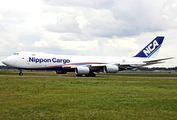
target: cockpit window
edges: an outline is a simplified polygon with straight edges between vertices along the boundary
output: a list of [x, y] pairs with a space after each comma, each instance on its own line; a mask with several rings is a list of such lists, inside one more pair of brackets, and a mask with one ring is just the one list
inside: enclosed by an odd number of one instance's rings
[[14, 53], [14, 55], [19, 55], [19, 53]]

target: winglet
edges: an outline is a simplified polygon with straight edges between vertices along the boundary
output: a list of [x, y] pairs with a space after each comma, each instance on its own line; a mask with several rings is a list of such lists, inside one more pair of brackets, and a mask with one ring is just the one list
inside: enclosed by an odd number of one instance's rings
[[143, 49], [135, 56], [133, 57], [140, 57], [147, 58], [154, 57], [152, 58], [156, 57], [159, 50], [161, 46], [164, 39], [164, 37], [162, 36], [158, 36], [152, 41]]

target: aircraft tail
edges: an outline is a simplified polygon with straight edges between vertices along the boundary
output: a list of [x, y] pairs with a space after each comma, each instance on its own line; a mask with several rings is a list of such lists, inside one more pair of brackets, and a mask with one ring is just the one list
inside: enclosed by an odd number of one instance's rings
[[164, 37], [162, 36], [158, 36], [152, 41], [144, 48], [135, 56], [133, 57], [137, 57], [150, 58], [150, 57], [155, 58], [156, 57], [161, 46], [164, 39]]

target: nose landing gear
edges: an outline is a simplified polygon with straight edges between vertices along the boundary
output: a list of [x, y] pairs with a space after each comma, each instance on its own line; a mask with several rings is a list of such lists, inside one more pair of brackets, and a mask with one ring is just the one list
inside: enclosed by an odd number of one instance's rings
[[19, 69], [19, 76], [23, 76], [22, 69]]

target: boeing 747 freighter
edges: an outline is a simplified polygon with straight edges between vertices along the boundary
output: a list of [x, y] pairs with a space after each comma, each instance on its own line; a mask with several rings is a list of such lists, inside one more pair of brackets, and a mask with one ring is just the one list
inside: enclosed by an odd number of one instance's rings
[[36, 52], [15, 52], [14, 55], [8, 57], [2, 60], [2, 63], [10, 67], [12, 67], [20, 70], [19, 75], [23, 75], [22, 70], [22, 69], [31, 70], [52, 70], [56, 72], [58, 74], [65, 74], [68, 72], [75, 72], [76, 76], [83, 76], [81, 75], [90, 76], [96, 76], [95, 72], [96, 73], [102, 72], [107, 73], [116, 73], [123, 70], [131, 69], [135, 69], [135, 68], [154, 64], [163, 63], [163, 61], [168, 59], [172, 59], [172, 57], [164, 58], [156, 58], [158, 52], [161, 46], [164, 39], [164, 37], [158, 36], [153, 40], [144, 48], [136, 55], [132, 57], [114, 57], [86, 56], [65, 55], [57, 55], [44, 53]]

